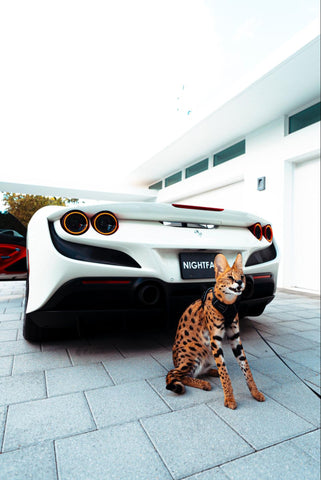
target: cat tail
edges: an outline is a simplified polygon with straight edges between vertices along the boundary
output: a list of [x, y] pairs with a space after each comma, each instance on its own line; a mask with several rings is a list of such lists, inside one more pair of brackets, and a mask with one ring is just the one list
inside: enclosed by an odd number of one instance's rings
[[186, 375], [178, 369], [174, 369], [169, 371], [166, 377], [166, 389], [174, 392], [178, 394], [182, 394], [185, 392], [185, 388], [183, 383], [182, 381], [182, 377]]

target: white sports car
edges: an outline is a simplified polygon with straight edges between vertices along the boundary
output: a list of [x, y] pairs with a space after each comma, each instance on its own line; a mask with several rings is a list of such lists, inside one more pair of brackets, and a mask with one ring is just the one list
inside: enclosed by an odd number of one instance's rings
[[240, 316], [261, 314], [268, 303], [273, 299], [276, 287], [279, 257], [271, 226], [265, 220], [246, 213], [213, 208], [151, 202], [116, 202], [97, 205], [80, 206], [76, 208], [51, 206], [40, 209], [32, 218], [28, 226], [27, 241], [28, 276], [26, 306], [24, 320], [24, 337], [30, 341], [39, 341], [47, 338], [54, 327], [77, 327], [83, 320], [93, 317], [106, 323], [136, 320], [147, 316], [152, 324], [158, 319], [178, 318], [187, 306], [215, 282], [213, 262], [216, 253], [223, 253], [232, 264], [238, 252], [242, 252], [246, 285], [240, 305]]

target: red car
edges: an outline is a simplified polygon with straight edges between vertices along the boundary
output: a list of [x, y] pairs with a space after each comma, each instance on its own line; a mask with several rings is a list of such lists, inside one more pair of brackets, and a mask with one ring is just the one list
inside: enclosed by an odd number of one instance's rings
[[26, 279], [27, 275], [26, 254], [26, 228], [12, 215], [8, 213], [0, 213], [0, 280], [9, 280]]

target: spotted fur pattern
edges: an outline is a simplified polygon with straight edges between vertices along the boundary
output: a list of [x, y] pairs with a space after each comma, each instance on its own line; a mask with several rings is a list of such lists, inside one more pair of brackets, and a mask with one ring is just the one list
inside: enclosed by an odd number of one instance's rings
[[265, 400], [264, 396], [258, 389], [254, 381], [240, 338], [238, 313], [233, 319], [225, 320], [223, 316], [212, 304], [214, 290], [215, 297], [226, 305], [233, 305], [245, 287], [245, 279], [242, 266], [242, 255], [238, 254], [232, 267], [230, 267], [224, 255], [218, 254], [215, 258], [214, 263], [216, 282], [214, 288], [208, 292], [204, 301], [197, 300], [187, 308], [180, 319], [173, 347], [173, 360], [175, 368], [168, 372], [166, 379], [166, 388], [178, 394], [184, 393], [185, 385], [206, 390], [211, 390], [211, 384], [207, 381], [196, 377], [202, 374], [219, 377], [223, 388], [224, 396], [224, 405], [234, 410], [237, 406], [233, 392], [231, 381], [225, 364], [222, 346], [223, 339], [226, 334], [234, 354], [245, 377], [249, 389], [252, 395], [256, 400], [261, 402]]

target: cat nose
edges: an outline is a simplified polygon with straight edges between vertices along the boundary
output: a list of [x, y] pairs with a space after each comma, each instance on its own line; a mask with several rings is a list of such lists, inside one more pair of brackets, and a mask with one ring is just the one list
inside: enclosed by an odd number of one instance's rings
[[236, 283], [240, 286], [241, 286], [243, 282], [241, 281], [243, 280], [238, 280]]

